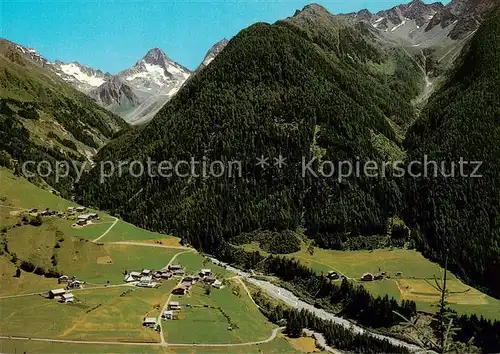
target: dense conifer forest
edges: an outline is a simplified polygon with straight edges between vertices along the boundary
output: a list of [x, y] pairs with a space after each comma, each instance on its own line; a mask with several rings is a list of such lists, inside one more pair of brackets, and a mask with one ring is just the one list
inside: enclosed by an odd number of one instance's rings
[[[234, 37], [211, 65], [193, 77], [147, 126], [124, 135], [102, 150], [99, 157], [125, 161], [138, 160], [145, 164], [148, 156], [152, 161], [201, 159], [242, 161], [243, 177], [199, 178], [134, 178], [126, 172], [121, 177], [114, 175], [100, 183], [97, 168], [76, 188], [81, 202], [111, 210], [130, 221], [143, 227], [177, 234], [196, 247], [209, 250], [221, 240], [258, 229], [275, 231], [294, 230], [299, 226], [306, 228], [313, 238], [329, 233], [376, 234], [385, 229], [387, 218], [402, 207], [400, 187], [392, 179], [348, 178], [338, 183], [336, 170], [330, 178], [301, 177], [301, 161], [316, 158], [311, 168], [318, 172], [321, 161], [355, 160], [356, 155], [361, 161], [374, 160], [380, 162], [387, 156], [387, 150], [400, 150], [400, 139], [394, 128], [412, 122], [415, 113], [407, 98], [416, 95], [422, 83], [423, 74], [418, 63], [419, 58], [374, 40], [372, 31], [363, 26], [352, 28], [317, 7], [311, 7], [298, 16], [272, 25], [259, 23], [244, 30]], [[271, 164], [266, 170], [256, 165], [256, 157], [270, 157]], [[287, 158], [285, 168], [279, 169], [271, 163], [281, 154]], [[394, 68], [394, 72], [388, 73], [379, 68], [385, 63]], [[397, 84], [402, 76], [409, 79], [403, 85]]]
[[342, 350], [352, 351], [358, 353], [408, 353], [409, 351], [404, 348], [393, 345], [388, 341], [379, 339], [366, 334], [354, 334], [340, 325], [319, 318], [312, 313], [306, 310], [299, 310], [276, 305], [264, 297], [258, 294], [255, 298], [262, 312], [272, 321], [280, 324], [282, 320], [286, 321], [286, 327], [285, 332], [291, 337], [300, 337], [304, 328], [316, 331], [322, 333], [328, 344], [335, 348]]
[[[400, 214], [413, 230], [414, 240], [426, 256], [440, 261], [445, 249], [449, 249], [450, 268], [469, 283], [481, 286], [492, 295], [499, 296], [498, 279], [500, 272], [498, 185], [498, 96], [499, 69], [497, 52], [499, 48], [498, 13], [484, 24], [464, 51], [459, 64], [442, 88], [435, 93], [414, 124], [415, 113], [409, 102], [418, 92], [422, 82], [421, 57], [393, 48], [384, 47], [366, 25], [348, 26], [313, 6], [296, 16], [272, 25], [258, 23], [240, 32], [210, 66], [193, 77], [174, 99], [165, 106], [148, 126], [125, 133], [100, 152], [99, 157], [118, 161], [145, 160], [201, 160], [204, 155], [210, 160], [242, 160], [243, 177], [201, 178], [135, 178], [126, 172], [121, 177], [113, 176], [100, 183], [97, 169], [85, 177], [76, 190], [81, 202], [110, 210], [141, 227], [177, 234], [196, 247], [210, 250], [222, 240], [259, 229], [281, 232], [301, 227], [323, 247], [344, 248], [343, 244], [359, 235], [383, 235], [388, 217]], [[323, 161], [385, 161], [404, 156], [403, 150], [407, 150], [406, 163], [423, 160], [424, 154], [437, 161], [483, 160], [482, 179], [437, 177], [414, 179], [378, 178], [359, 176], [338, 180], [338, 169], [328, 178], [301, 175], [301, 159], [315, 159], [311, 166], [314, 171], [320, 171]], [[281, 154], [287, 157], [287, 166], [279, 170], [271, 161]], [[255, 165], [258, 156], [270, 157], [271, 165], [265, 169]], [[377, 69], [377, 65], [390, 62], [396, 69], [391, 74]], [[408, 134], [403, 143], [397, 132], [409, 126]], [[351, 247], [366, 247], [356, 240]]]
[[[452, 162], [456, 162], [455, 173], [458, 177], [419, 178], [406, 180], [407, 221], [410, 227], [418, 230], [417, 244], [426, 256], [441, 261], [448, 249], [448, 262], [451, 269], [466, 281], [489, 290], [492, 295], [500, 298], [500, 148], [498, 143], [500, 139], [500, 63], [499, 59], [500, 45], [500, 12], [496, 11], [488, 21], [478, 30], [457, 67], [443, 88], [433, 95], [419, 120], [410, 129], [404, 146], [408, 149], [408, 161], [417, 160], [422, 161], [425, 154], [429, 160], [446, 161], [446, 174], [450, 175]], [[458, 164], [461, 158], [466, 161], [483, 161], [478, 173], [482, 178], [459, 177], [460, 169]], [[464, 166], [464, 172], [471, 174], [476, 166]]]
[[[344, 278], [340, 284], [331, 282], [326, 276], [317, 274], [294, 259], [271, 255], [267, 257], [262, 256], [258, 251], [249, 252], [224, 242], [214, 251], [216, 256], [220, 259], [245, 269], [257, 269], [266, 274], [276, 276], [282, 281], [281, 285], [287, 288], [302, 299], [315, 306], [340, 315], [372, 328], [389, 328], [403, 321], [397, 313], [407, 318], [413, 318], [417, 312], [416, 304], [412, 301], [403, 300], [400, 304], [394, 298], [382, 297], [374, 297], [361, 285], [356, 285]], [[500, 320], [493, 321], [474, 315], [464, 315], [458, 316], [455, 312], [450, 311], [454, 330], [453, 340], [463, 343], [471, 342], [485, 353], [495, 353], [500, 352]], [[356, 336], [344, 333], [342, 329], [327, 321], [319, 320], [309, 313], [301, 311], [291, 310], [283, 313], [283, 309], [274, 307], [264, 300], [260, 305], [264, 307], [264, 313], [275, 322], [283, 318], [288, 320], [293, 315], [297, 327], [314, 329], [323, 333], [332, 345], [347, 349], [349, 345], [360, 345]], [[330, 331], [337, 333], [338, 337], [327, 338]], [[311, 327], [312, 323], [318, 323], [325, 327]], [[382, 342], [376, 341], [372, 345], [387, 345]], [[437, 331], [437, 327], [433, 325], [432, 330]]]

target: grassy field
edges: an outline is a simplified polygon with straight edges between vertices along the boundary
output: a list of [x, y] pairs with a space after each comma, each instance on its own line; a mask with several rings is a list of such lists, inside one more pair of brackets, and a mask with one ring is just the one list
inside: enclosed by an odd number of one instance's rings
[[[25, 297], [4, 299], [0, 300], [0, 307], [3, 319], [2, 332], [11, 335], [25, 335], [27, 326], [31, 335], [41, 337], [84, 340], [139, 341], [155, 342], [159, 340], [159, 334], [151, 329], [143, 328], [142, 323], [143, 318], [147, 316], [158, 316], [160, 305], [165, 302], [174, 281], [164, 283], [160, 289], [138, 289], [130, 287], [117, 287], [105, 289], [90, 289], [74, 291], [75, 296], [78, 301], [73, 304], [60, 304], [53, 300], [38, 296]], [[130, 289], [124, 296], [119, 296]]]
[[0, 296], [4, 296], [29, 293], [40, 292], [57, 287], [57, 280], [43, 277], [30, 273], [23, 272], [20, 278], [14, 278], [16, 268], [13, 263], [9, 261], [6, 257], [0, 257]]
[[[166, 341], [174, 343], [237, 343], [264, 340], [270, 336], [274, 326], [260, 312], [240, 284], [236, 281], [231, 281], [224, 289], [212, 289], [210, 295], [206, 295], [202, 284], [195, 284], [188, 296], [173, 296], [172, 301], [179, 301], [182, 307], [177, 320], [171, 320], [163, 321], [163, 328]], [[229, 317], [230, 323], [224, 316], [218, 308], [220, 307]], [[187, 304], [203, 306], [207, 305], [210, 307], [186, 307]], [[229, 329], [231, 321], [233, 328]]]
[[[121, 220], [97, 243], [90, 242], [101, 235], [113, 225], [114, 219], [105, 213], [99, 212], [101, 220], [92, 225], [81, 228], [72, 228], [73, 219], [55, 218], [44, 218], [41, 226], [24, 225], [8, 229], [3, 238], [9, 249], [0, 256], [0, 296], [11, 296], [0, 299], [0, 312], [2, 316], [1, 333], [10, 335], [79, 340], [126, 341], [159, 342], [158, 332], [142, 327], [142, 319], [147, 316], [157, 317], [178, 279], [165, 282], [157, 289], [140, 289], [125, 285], [103, 288], [91, 288], [107, 284], [122, 284], [124, 270], [157, 269], [163, 267], [178, 253], [178, 259], [174, 262], [183, 265], [188, 273], [197, 273], [200, 268], [211, 268], [219, 279], [230, 278], [235, 274], [215, 265], [198, 253], [174, 248], [147, 247], [112, 243], [118, 241], [132, 241], [178, 247], [181, 243], [179, 238], [143, 230]], [[170, 341], [181, 343], [192, 341], [198, 343], [237, 343], [267, 339], [274, 328], [257, 309], [239, 283], [226, 280], [228, 286], [221, 290], [213, 289], [210, 296], [205, 295], [203, 286], [198, 284], [190, 295], [181, 299], [195, 304], [221, 307], [238, 329], [228, 330], [228, 319], [218, 309], [202, 308], [183, 311], [183, 320], [165, 322], [165, 337]], [[6, 340], [0, 340], [0, 352], [32, 351], [37, 352], [162, 352], [183, 353], [192, 352], [235, 353], [289, 353], [297, 351], [281, 334], [276, 339], [266, 344], [237, 347], [182, 347], [95, 345]], [[30, 208], [62, 210], [75, 205], [2, 169], [0, 175], [0, 215], [1, 227], [15, 225], [19, 220], [19, 212]], [[19, 278], [14, 277], [16, 266], [10, 259], [15, 254], [19, 261], [27, 260], [46, 269], [54, 268], [69, 276], [74, 275], [88, 283], [83, 290], [73, 290], [77, 301], [72, 304], [61, 304], [38, 295], [12, 297], [12, 295], [47, 291], [61, 286], [55, 280], [23, 271]]]
[[[123, 275], [125, 270], [129, 271], [146, 269], [150, 269], [154, 270], [162, 268], [167, 265], [171, 258], [181, 251], [173, 249], [153, 248], [125, 245], [114, 245], [107, 244], [100, 246], [105, 254], [104, 258], [100, 258], [93, 262], [86, 263], [82, 268], [78, 268], [78, 265], [73, 263], [73, 266], [71, 274], [75, 274], [89, 282], [101, 284], [109, 281], [114, 284], [123, 282]], [[104, 263], [110, 261], [112, 263]]]
[[283, 336], [279, 336], [271, 342], [257, 345], [226, 347], [164, 347], [149, 345], [144, 346], [130, 345], [108, 345], [86, 344], [58, 343], [53, 343], [30, 341], [8, 340], [0, 340], [0, 350], [4, 353], [19, 353], [23, 352], [42, 353], [76, 353], [80, 354], [97, 353], [159, 353], [218, 353], [222, 354], [229, 353], [251, 354], [266, 353], [298, 353], [298, 351], [291, 346]]
[[302, 337], [298, 338], [287, 338], [287, 340], [293, 348], [294, 348], [298, 351], [304, 353], [309, 353], [322, 352], [316, 346], [315, 339], [311, 337]]
[[42, 189], [23, 178], [15, 176], [11, 171], [3, 167], [0, 167], [0, 197], [7, 199], [1, 202], [0, 202], [4, 207], [17, 208], [37, 208], [42, 209], [49, 208], [55, 210], [64, 210], [70, 206], [74, 206], [76, 204], [61, 198], [51, 193], [50, 191]]
[[[25, 179], [14, 175], [10, 170], [0, 167], [0, 226], [5, 226], [15, 224], [18, 220], [19, 211], [35, 208], [43, 210], [47, 208], [59, 211], [64, 211], [71, 206], [76, 206], [76, 204], [60, 197], [29, 182]], [[104, 242], [125, 241], [133, 240], [150, 242], [161, 241], [164, 245], [176, 246], [180, 246], [180, 239], [172, 236], [148, 231], [137, 227], [120, 219], [118, 222], [102, 241]], [[80, 237], [86, 238], [92, 240], [98, 237], [104, 233], [115, 220], [104, 212], [93, 211], [98, 212], [101, 220], [93, 222], [94, 224], [78, 228], [72, 228], [71, 225], [74, 221], [74, 217], [58, 224], [58, 226], [67, 236]]]
[[210, 268], [213, 274], [220, 278], [233, 277], [235, 274], [229, 271], [222, 267], [218, 266], [214, 264], [208, 259], [204, 257], [198, 253], [193, 252], [191, 253], [182, 253], [176, 258], [175, 263], [181, 264], [186, 270], [186, 274], [197, 274], [201, 268]]
[[[139, 241], [137, 242], [154, 243], [160, 243], [169, 246], [180, 246], [180, 238], [158, 233], [148, 231], [137, 227], [120, 219], [100, 242]], [[76, 237], [83, 237], [92, 240], [102, 235], [113, 223], [115, 219], [106, 214], [102, 214], [101, 220], [92, 223], [94, 224], [79, 228], [72, 228], [70, 223], [65, 223], [62, 229], [69, 235]]]
[[147, 241], [149, 242], [162, 241], [163, 244], [171, 246], [180, 246], [180, 240], [179, 238], [142, 229], [137, 227], [122, 220], [119, 220], [112, 230], [106, 235], [103, 241], [107, 242], [124, 241]]
[[[416, 250], [390, 249], [367, 251], [339, 251], [314, 248], [314, 252], [311, 256], [305, 245], [300, 251], [285, 256], [294, 257], [304, 264], [320, 273], [326, 273], [331, 270], [336, 271], [361, 284], [375, 296], [385, 296], [386, 294], [399, 300], [414, 300], [417, 304], [417, 308], [422, 311], [435, 312], [440, 294], [427, 283], [426, 279], [433, 281], [433, 277], [441, 278], [443, 270], [439, 265], [426, 259]], [[500, 319], [500, 300], [495, 299], [463, 283], [456, 277], [448, 271], [448, 280], [447, 285], [450, 291], [463, 293], [451, 295], [448, 301], [450, 306], [459, 312], [468, 314], [475, 313], [491, 319]], [[360, 277], [367, 272], [371, 273], [386, 272], [391, 277], [380, 281], [366, 282], [360, 282]], [[259, 246], [254, 243], [243, 246], [246, 250], [257, 250]], [[396, 272], [402, 272], [402, 277], [395, 276]]]
[[[47, 269], [53, 267], [68, 275], [74, 275], [85, 281], [92, 283], [103, 284], [108, 281], [114, 284], [123, 282], [123, 275], [125, 270], [158, 269], [164, 267], [176, 253], [181, 251], [177, 249], [173, 249], [113, 244], [95, 244], [84, 238], [69, 237], [60, 229], [60, 224], [67, 221], [55, 219], [46, 221], [39, 227], [28, 225], [8, 230], [7, 237], [9, 251], [16, 254], [19, 259], [28, 260]], [[52, 258], [55, 254], [57, 258], [57, 263], [54, 267]]]
[[[176, 282], [174, 279], [163, 283], [159, 289], [142, 289], [131, 287], [120, 287], [102, 290], [85, 290], [74, 293], [83, 303], [94, 301], [95, 294], [99, 292], [104, 294], [113, 293], [100, 307], [93, 311], [82, 315], [64, 332], [58, 336], [70, 339], [125, 341], [159, 341], [159, 334], [152, 329], [144, 328], [141, 321], [146, 317], [155, 317], [159, 316], [161, 308], [167, 299]], [[127, 292], [123, 297], [119, 295]]]

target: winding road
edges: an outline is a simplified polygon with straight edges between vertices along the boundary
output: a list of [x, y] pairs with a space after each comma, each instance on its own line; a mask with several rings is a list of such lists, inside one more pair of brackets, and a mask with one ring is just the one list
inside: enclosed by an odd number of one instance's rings
[[[271, 296], [284, 302], [288, 305], [298, 309], [304, 309], [313, 313], [321, 319], [328, 320], [340, 325], [354, 333], [361, 334], [366, 334], [376, 338], [389, 341], [391, 344], [401, 346], [406, 348], [413, 352], [422, 351], [420, 347], [388, 336], [382, 335], [361, 327], [343, 318], [338, 317], [333, 314], [317, 308], [301, 300], [289, 291], [266, 281], [253, 278], [251, 274], [245, 272], [233, 267], [226, 263], [211, 257], [211, 261], [215, 264], [223, 267], [235, 273], [237, 278], [241, 283], [254, 304], [258, 306], [252, 297], [250, 292], [242, 279], [268, 292]], [[165, 311], [172, 296], [171, 293], [158, 317], [157, 323], [160, 324], [160, 342], [150, 342], [150, 343], [138, 342], [85, 341], [42, 338], [14, 336], [0, 335], [0, 339], [25, 340], [48, 342], [88, 344], [125, 345], [157, 346], [198, 347], [225, 347], [255, 345], [265, 343], [272, 341], [283, 327], [274, 328], [269, 338], [263, 340], [243, 343], [209, 344], [171, 343], [167, 343], [164, 338], [161, 322], [161, 315]], [[167, 266], [171, 264], [180, 254], [197, 251], [186, 247], [161, 245], [129, 241], [113, 242], [116, 244], [124, 244], [145, 247], [154, 247], [184, 249], [186, 251], [178, 252], [172, 257]], [[118, 221], [116, 217], [114, 223], [100, 236], [92, 242], [98, 241], [108, 234]], [[323, 336], [317, 332], [316, 340], [323, 338], [324, 343], [320, 343], [333, 352], [339, 352], [332, 348], [327, 346]], [[33, 295], [37, 295], [40, 293], [33, 293], [31, 294], [25, 294], [8, 296], [3, 298]], [[115, 286], [124, 286], [129, 284], [121, 284]], [[309, 331], [314, 334], [315, 332]]]
[[288, 290], [263, 280], [253, 278], [250, 274], [233, 267], [214, 258], [211, 258], [212, 262], [234, 272], [239, 276], [251, 284], [263, 289], [271, 296], [284, 302], [290, 306], [300, 310], [303, 309], [307, 310], [313, 313], [318, 317], [325, 320], [329, 320], [347, 329], [356, 334], [366, 334], [378, 339], [390, 341], [389, 342], [394, 345], [404, 347], [413, 352], [422, 351], [423, 349], [416, 345], [391, 337], [377, 333], [359, 326], [352, 322], [321, 309], [319, 309], [301, 300]]
[[[164, 339], [162, 322], [162, 315], [167, 309], [171, 299], [173, 295], [171, 291], [170, 294], [161, 311], [157, 319], [157, 323], [160, 327], [160, 339], [162, 344], [166, 343], [165, 339]], [[193, 250], [187, 250], [187, 251], [176, 253], [165, 267], [166, 268], [168, 268], [180, 254], [184, 254], [186, 253], [193, 252]], [[176, 286], [176, 287], [180, 285], [182, 281], [182, 276], [179, 281]]]
[[45, 338], [30, 337], [12, 336], [0, 335], [0, 339], [47, 342], [81, 344], [92, 344], [115, 345], [123, 345], [146, 346], [182, 347], [222, 347], [245, 346], [262, 344], [270, 342], [276, 338], [278, 332], [282, 331], [285, 327], [279, 327], [274, 329], [269, 337], [263, 340], [250, 342], [240, 343], [205, 344], [174, 343], [158, 342], [128, 342], [106, 341], [92, 341], [55, 339]]
[[115, 217], [111, 217], [115, 219], [112, 225], [101, 235], [92, 241], [92, 242], [96, 242], [98, 241], [109, 233], [111, 230], [117, 223], [119, 219]]

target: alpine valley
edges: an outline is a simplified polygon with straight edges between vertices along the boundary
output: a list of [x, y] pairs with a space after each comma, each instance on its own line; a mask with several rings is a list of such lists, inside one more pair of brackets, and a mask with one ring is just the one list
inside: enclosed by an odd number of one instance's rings
[[[333, 14], [319, 4], [309, 4], [275, 23], [258, 22], [213, 45], [194, 71], [173, 60], [160, 48], [151, 49], [131, 67], [112, 74], [74, 62], [49, 61], [35, 50], [5, 39], [0, 39], [0, 253], [0, 312], [8, 318], [0, 330], [0, 351], [15, 352], [20, 348], [37, 352], [74, 351], [79, 346], [93, 352], [107, 352], [128, 346], [131, 351], [170, 352], [178, 347], [194, 352], [328, 352], [459, 353], [500, 352], [500, 0], [452, 0], [446, 4], [414, 1], [385, 10]], [[129, 167], [112, 174], [111, 166], [151, 165], [151, 161], [191, 162], [167, 177], [136, 172]], [[342, 160], [353, 166], [384, 166], [377, 178], [367, 172], [347, 175], [339, 164]], [[70, 165], [63, 179], [44, 172], [57, 169], [62, 160]], [[48, 161], [44, 169], [26, 168], [27, 161]], [[68, 296], [68, 289], [82, 277], [85, 287]], [[52, 279], [68, 285], [60, 296]], [[41, 314], [54, 314], [55, 321], [46, 326]], [[57, 297], [61, 305], [39, 296], [52, 287], [47, 297]], [[199, 169], [210, 165], [209, 176]]]

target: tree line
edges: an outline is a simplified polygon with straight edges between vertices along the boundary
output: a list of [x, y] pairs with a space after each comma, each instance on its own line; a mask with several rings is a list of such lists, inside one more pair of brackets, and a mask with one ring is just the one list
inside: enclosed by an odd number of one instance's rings
[[368, 334], [356, 334], [342, 326], [331, 321], [321, 319], [309, 311], [303, 309], [299, 310], [285, 306], [277, 305], [265, 298], [260, 292], [253, 296], [261, 311], [269, 320], [275, 323], [282, 324], [284, 320], [286, 324], [285, 332], [291, 337], [298, 337], [302, 336], [302, 330], [306, 328], [321, 333], [329, 345], [340, 350], [352, 351], [358, 353], [410, 353], [406, 348], [392, 344], [388, 340], [376, 338]]

